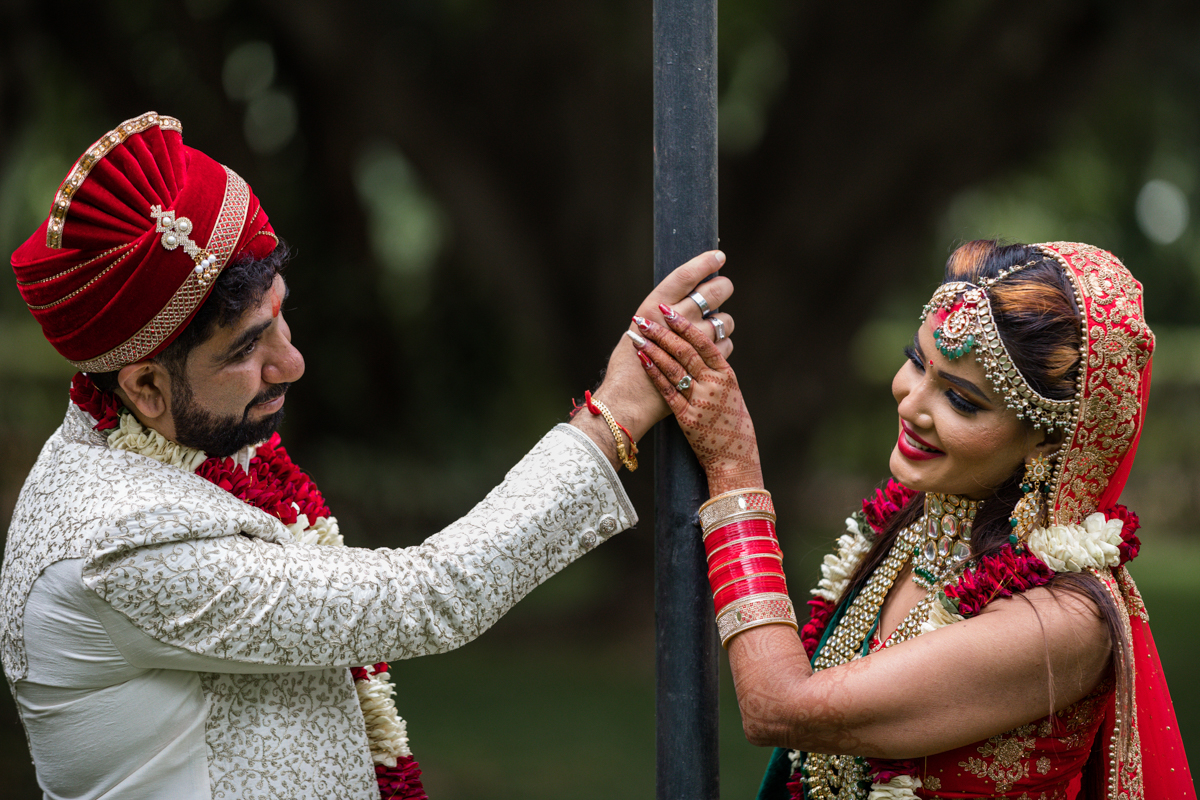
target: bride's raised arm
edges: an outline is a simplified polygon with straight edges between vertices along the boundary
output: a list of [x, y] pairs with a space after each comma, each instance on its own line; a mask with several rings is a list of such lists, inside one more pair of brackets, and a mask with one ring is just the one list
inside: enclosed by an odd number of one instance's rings
[[641, 363], [682, 428], [708, 476], [711, 498], [699, 511], [719, 634], [727, 647], [746, 734], [753, 744], [780, 746], [760, 798], [1049, 797], [1095, 797], [1196, 797], [1143, 606], [1124, 563], [1138, 553], [1137, 517], [1116, 503], [1132, 462], [1144, 415], [1153, 337], [1142, 316], [1141, 287], [1114, 255], [1073, 243], [1001, 246], [994, 242], [970, 242], [954, 251], [891, 386], [899, 417], [889, 465], [894, 479], [857, 515], [826, 562], [802, 631], [786, 588], [771, 496], [764, 488], [754, 428], [735, 374], [705, 328], [664, 307], [662, 323], [636, 317]]

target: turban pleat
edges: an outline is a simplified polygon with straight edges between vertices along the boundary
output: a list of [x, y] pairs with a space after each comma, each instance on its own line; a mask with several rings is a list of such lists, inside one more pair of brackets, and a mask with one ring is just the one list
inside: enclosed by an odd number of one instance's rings
[[267, 217], [247, 184], [235, 173], [199, 151], [184, 145], [179, 121], [150, 112], [126, 122], [88, 148], [60, 186], [46, 221], [13, 255], [12, 264], [22, 296], [53, 346], [78, 368], [93, 372], [111, 370], [156, 355], [181, 332], [207, 296], [220, 272], [237, 258], [265, 256], [278, 244]]

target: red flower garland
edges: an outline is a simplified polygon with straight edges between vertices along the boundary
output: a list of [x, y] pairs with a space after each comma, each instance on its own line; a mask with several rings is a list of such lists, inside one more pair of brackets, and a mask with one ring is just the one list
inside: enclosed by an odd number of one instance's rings
[[94, 430], [103, 432], [119, 426], [119, 418], [122, 405], [118, 398], [113, 394], [100, 390], [87, 375], [78, 371], [73, 377], [70, 389], [70, 400], [97, 420]]
[[286, 525], [294, 524], [300, 514], [306, 514], [310, 524], [320, 517], [328, 517], [331, 513], [312, 479], [294, 464], [282, 446], [279, 434], [275, 433], [264, 443], [258, 447], [247, 472], [231, 458], [208, 457], [196, 470], [196, 474], [219, 486], [245, 502], [273, 515]]
[[[890, 478], [884, 488], [876, 490], [874, 494], [862, 501], [862, 516], [876, 536], [880, 535], [892, 517], [901, 511], [918, 492]], [[810, 660], [814, 655], [824, 630], [837, 607], [836, 603], [819, 596], [806, 602], [810, 609], [810, 620], [801, 628], [800, 637]]]
[[[329, 517], [331, 513], [315, 483], [291, 461], [277, 432], [258, 448], [246, 471], [230, 458], [208, 457], [195, 472], [239, 499], [277, 518], [286, 525], [295, 524], [300, 514], [306, 515], [310, 524], [320, 517]], [[418, 762], [411, 756], [398, 757], [396, 766], [374, 765], [382, 800], [428, 800], [420, 779], [421, 772]], [[71, 400], [98, 421], [95, 430], [102, 431], [118, 427], [121, 404], [115, 396], [99, 389], [87, 375], [78, 372], [73, 379], [70, 394]], [[364, 667], [353, 667], [351, 672], [355, 682], [371, 678]], [[375, 673], [387, 671], [388, 665], [382, 661], [372, 667]]]
[[862, 512], [871, 528], [877, 535], [882, 532], [890, 519], [902, 509], [918, 492], [905, 486], [894, 479], [889, 479], [887, 483], [883, 489], [876, 489], [875, 494], [863, 500], [862, 505]]
[[1047, 584], [1056, 574], [1035, 555], [1024, 549], [1018, 554], [1010, 544], [1006, 544], [999, 552], [982, 558], [974, 569], [968, 569], [955, 584], [947, 586], [943, 592], [958, 606], [958, 612], [965, 617], [975, 616], [993, 599], [1011, 597], [1014, 593]]
[[835, 610], [835, 604], [823, 597], [815, 597], [806, 602], [810, 609], [810, 620], [801, 628], [800, 637], [807, 654], [810, 659], [814, 656], [822, 634]]
[[1140, 539], [1136, 536], [1136, 532], [1140, 527], [1140, 522], [1137, 514], [1131, 511], [1123, 505], [1117, 504], [1103, 511], [1106, 519], [1121, 519], [1123, 523], [1121, 535], [1122, 543], [1118, 547], [1120, 554], [1120, 564], [1122, 565], [1135, 558], [1140, 550], [1141, 544]]

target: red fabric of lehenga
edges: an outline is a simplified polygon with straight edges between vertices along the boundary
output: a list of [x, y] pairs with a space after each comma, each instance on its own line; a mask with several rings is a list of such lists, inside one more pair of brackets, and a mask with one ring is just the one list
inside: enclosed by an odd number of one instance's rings
[[1111, 683], [1107, 683], [1096, 692], [1060, 712], [983, 741], [917, 760], [918, 774], [924, 786], [915, 793], [921, 798], [979, 798], [988, 797], [1027, 798], [1031, 800], [1067, 800], [1076, 796], [1081, 773], [1091, 753], [1093, 743], [1114, 697]]

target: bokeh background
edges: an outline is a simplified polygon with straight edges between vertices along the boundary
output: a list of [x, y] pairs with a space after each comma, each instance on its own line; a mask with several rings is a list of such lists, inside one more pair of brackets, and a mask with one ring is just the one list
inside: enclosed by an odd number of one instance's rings
[[[248, 0], [0, 2], [0, 251], [11, 252], [45, 217], [56, 186], [81, 151], [117, 123], [151, 109], [182, 119], [186, 141], [236, 169], [254, 186], [277, 229], [294, 247], [289, 318], [309, 371], [289, 400], [285, 436], [295, 458], [317, 478], [351, 543], [375, 547], [412, 545], [463, 513], [590, 387], [652, 277], [651, 3], [646, 0]], [[1118, 253], [1147, 286], [1146, 311], [1158, 337], [1152, 407], [1125, 502], [1143, 516], [1145, 549], [1132, 569], [1147, 598], [1190, 753], [1200, 754], [1200, 692], [1193, 678], [1200, 567], [1200, 219], [1200, 5], [1166, 0], [936, 0], [890, 4], [722, 0], [720, 7], [720, 230], [738, 295], [726, 308], [738, 317], [736, 365], [756, 418], [769, 488], [776, 494], [793, 592], [801, 600], [844, 517], [885, 474], [896, 423], [888, 383], [951, 247], [968, 238], [1089, 241]], [[432, 798], [648, 798], [654, 796], [652, 482], [649, 468], [624, 478], [643, 521], [541, 588], [478, 641], [454, 653], [394, 665], [400, 702]], [[11, 282], [0, 294], [0, 520], [6, 524], [25, 474], [64, 411], [71, 370], [44, 341]], [[744, 743], [724, 666], [721, 763], [725, 797], [751, 797], [767, 753]], [[39, 797], [17, 716], [6, 692], [0, 700], [0, 795]]]

